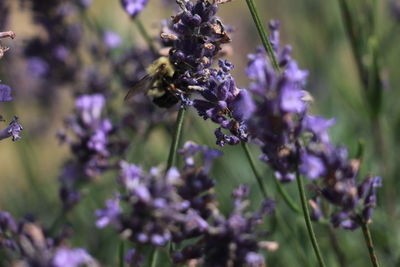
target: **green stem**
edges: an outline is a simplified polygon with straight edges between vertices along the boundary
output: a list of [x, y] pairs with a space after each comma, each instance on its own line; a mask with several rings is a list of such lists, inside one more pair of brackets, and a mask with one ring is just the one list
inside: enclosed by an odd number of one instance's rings
[[242, 141], [241, 144], [246, 156], [248, 160], [255, 177], [256, 177], [257, 182], [261, 192], [262, 193], [264, 198], [267, 198], [267, 192], [263, 183], [262, 180], [261, 176], [257, 170], [252, 156], [250, 152], [246, 142]]
[[185, 110], [186, 111], [184, 107], [181, 107], [179, 110], [176, 122], [174, 135], [173, 137], [168, 158], [167, 166], [166, 170], [168, 171], [175, 163], [176, 156], [176, 152], [179, 144], [180, 136], [181, 138], [182, 128], [185, 114]]
[[297, 238], [293, 238], [296, 234], [295, 230], [293, 226], [292, 222], [283, 217], [279, 209], [276, 209], [274, 218], [279, 222], [279, 229], [281, 234], [285, 237], [285, 241], [288, 240], [288, 243], [291, 249], [294, 250], [298, 257], [299, 258], [301, 258], [302, 264], [298, 264], [301, 266], [308, 266], [309, 260], [305, 253], [304, 248], [304, 247], [301, 240]]
[[144, 38], [147, 44], [151, 50], [154, 55], [158, 55], [157, 49], [155, 48], [153, 40], [149, 34], [148, 33], [146, 29], [143, 24], [139, 18], [135, 18], [134, 21], [134, 22], [143, 38]]
[[339, 2], [340, 10], [342, 17], [343, 22], [350, 42], [351, 47], [355, 61], [359, 74], [361, 82], [365, 85], [366, 80], [365, 73], [365, 69], [362, 63], [361, 57], [361, 53], [359, 52], [357, 40], [357, 35], [355, 27], [355, 24], [351, 15], [350, 9], [346, 1], [347, 0], [338, 0]]
[[312, 243], [313, 248], [320, 266], [321, 267], [325, 267], [325, 265], [315, 234], [312, 225], [307, 204], [307, 202], [302, 178], [297, 168], [296, 173], [296, 177], [302, 208], [305, 221], [308, 233]]
[[[262, 181], [262, 178], [257, 169], [255, 165], [254, 160], [246, 142], [241, 142], [243, 150], [244, 150], [247, 158], [254, 174], [257, 180], [257, 182], [262, 193], [264, 198], [268, 197], [267, 196], [267, 192], [264, 185]], [[298, 214], [302, 214], [302, 212], [300, 209], [290, 197], [279, 181], [277, 179], [273, 178], [274, 181], [277, 187], [280, 194], [283, 198], [286, 203], [294, 212]]]
[[153, 250], [151, 257], [150, 267], [155, 267], [157, 266], [158, 256], [158, 252], [157, 248], [154, 248], [154, 252]]
[[333, 225], [328, 225], [328, 232], [330, 240], [338, 261], [341, 267], [346, 267], [348, 266], [346, 257], [342, 250], [337, 237], [335, 233], [335, 229], [331, 226]]
[[270, 59], [275, 70], [279, 72], [280, 68], [275, 56], [271, 43], [266, 32], [266, 30], [261, 20], [254, 2], [254, 0], [246, 0], [247, 5], [251, 13], [254, 22], [256, 26], [262, 42], [265, 49]]
[[302, 211], [301, 211], [299, 206], [294, 202], [286, 191], [281, 184], [274, 176], [273, 179], [280, 194], [283, 198], [286, 203], [290, 208], [291, 210], [300, 215], [302, 214]]
[[370, 231], [367, 224], [363, 219], [359, 218], [360, 223], [361, 221], [362, 230], [366, 244], [368, 249], [371, 262], [374, 267], [378, 267], [380, 266], [375, 252], [373, 243]]
[[66, 212], [63, 208], [62, 211], [60, 213], [53, 222], [49, 228], [49, 232], [51, 236], [56, 235], [56, 232], [57, 230], [60, 226], [66, 220], [66, 216], [67, 216]]
[[124, 267], [124, 258], [125, 250], [124, 241], [121, 240], [120, 242], [118, 254], [119, 254], [118, 257], [119, 267]]

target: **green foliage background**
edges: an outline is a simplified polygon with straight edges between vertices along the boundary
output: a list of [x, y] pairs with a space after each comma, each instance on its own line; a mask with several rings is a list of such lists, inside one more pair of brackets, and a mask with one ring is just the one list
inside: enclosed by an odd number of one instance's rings
[[[388, 85], [383, 93], [384, 105], [381, 117], [382, 125], [380, 137], [373, 136], [377, 125], [371, 122], [355, 62], [340, 13], [338, 1], [298, 0], [265, 1], [257, 0], [257, 5], [265, 23], [271, 19], [281, 20], [281, 42], [291, 44], [294, 49], [294, 58], [298, 60], [300, 67], [311, 71], [307, 88], [314, 96], [313, 113], [336, 118], [337, 122], [331, 132], [334, 143], [348, 145], [351, 155], [355, 155], [359, 139], [365, 140], [365, 153], [361, 176], [369, 172], [382, 176], [384, 186], [379, 190], [378, 207], [370, 226], [380, 261], [382, 266], [400, 266], [399, 189], [398, 173], [400, 169], [399, 158], [400, 108], [398, 104], [400, 79], [398, 64], [400, 57], [399, 41], [400, 23], [391, 16], [388, 1], [380, 1], [379, 6], [378, 35], [380, 40], [379, 49], [379, 58], [382, 68], [381, 72]], [[62, 120], [72, 109], [72, 100], [68, 92], [63, 91], [54, 113], [48, 114], [30, 94], [29, 84], [19, 84], [18, 75], [4, 78], [4, 82], [12, 86], [16, 96], [13, 103], [2, 104], [1, 111], [5, 117], [18, 114], [24, 126], [23, 139], [15, 143], [4, 141], [0, 143], [0, 209], [9, 211], [17, 218], [33, 213], [46, 226], [50, 225], [59, 212], [60, 205], [57, 194], [57, 178], [62, 164], [69, 155], [68, 148], [58, 145], [55, 134], [62, 125]], [[271, 232], [269, 240], [277, 241], [280, 246], [278, 250], [266, 254], [268, 266], [316, 266], [316, 262], [305, 228], [303, 218], [292, 213], [277, 193], [273, 180], [273, 174], [266, 165], [258, 162], [257, 166], [262, 173], [269, 194], [277, 199], [277, 216], [265, 221], [265, 229]], [[111, 229], [99, 230], [94, 227], [94, 209], [102, 206], [105, 199], [111, 196], [116, 188], [114, 183], [115, 173], [100, 178], [84, 189], [88, 197], [67, 217], [76, 234], [71, 244], [85, 247], [105, 265], [116, 266], [118, 238]], [[224, 156], [216, 162], [212, 173], [217, 182], [218, 201], [224, 212], [229, 212], [232, 205], [230, 195], [233, 188], [242, 183], [252, 185], [252, 207], [257, 207], [262, 198], [241, 147], [223, 147]], [[221, 7], [219, 15], [225, 23], [234, 26], [233, 43], [234, 52], [229, 58], [235, 65], [234, 75], [240, 87], [246, 87], [248, 81], [244, 74], [247, 54], [253, 52], [256, 46], [261, 44], [244, 0], [236, 0]], [[122, 10], [118, 1], [96, 0], [89, 12], [89, 16], [96, 19], [102, 26], [116, 31], [122, 35], [126, 46], [146, 44]], [[148, 167], [165, 163], [168, 155], [170, 136], [164, 128], [157, 128], [147, 137], [132, 136], [129, 161]], [[366, 247], [360, 230], [350, 231], [336, 229], [331, 232], [336, 236], [340, 249], [344, 252], [349, 266], [370, 266]], [[191, 140], [216, 148], [213, 135], [214, 125], [201, 119], [191, 110], [185, 121], [183, 140]], [[14, 52], [23, 46], [24, 40], [39, 30], [30, 23], [30, 13], [19, 11], [15, 3], [10, 28], [17, 33], [18, 38], [8, 45], [12, 47], [7, 56], [12, 57]], [[152, 0], [140, 17], [151, 34], [155, 36], [159, 33], [160, 19], [169, 18], [174, 12], [162, 6], [159, 0]], [[340, 266], [336, 257], [327, 225], [313, 224], [328, 266]], [[294, 199], [299, 200], [295, 183], [284, 185]], [[361, 10], [355, 10], [354, 15], [362, 21], [365, 13]], [[252, 146], [252, 151], [255, 156], [259, 154], [259, 150]], [[0, 63], [4, 73], [6, 58]], [[353, 2], [362, 5], [365, 1], [358, 0]], [[13, 69], [18, 70], [19, 66], [16, 62]], [[122, 101], [114, 104], [122, 105]]]

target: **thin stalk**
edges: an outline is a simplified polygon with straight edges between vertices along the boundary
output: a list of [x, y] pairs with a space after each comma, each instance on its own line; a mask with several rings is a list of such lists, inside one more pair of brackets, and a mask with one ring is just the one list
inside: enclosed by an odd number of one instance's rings
[[121, 240], [120, 242], [118, 254], [118, 259], [119, 267], [124, 267], [125, 263], [124, 265], [124, 260], [125, 248], [124, 241]]
[[257, 182], [261, 192], [264, 198], [267, 198], [267, 192], [263, 183], [262, 180], [261, 176], [258, 171], [256, 167], [252, 156], [250, 152], [246, 142], [242, 141], [241, 144], [246, 156], [248, 160], [255, 177], [256, 177]]
[[341, 249], [339, 242], [335, 233], [335, 231], [332, 225], [328, 225], [328, 232], [330, 240], [340, 266], [343, 267], [347, 267], [348, 265], [347, 260], [345, 255]]
[[[286, 218], [283, 218], [282, 214], [279, 209], [276, 209], [274, 218], [278, 221], [280, 221], [279, 226], [280, 234], [281, 232], [289, 244], [290, 248], [294, 250], [297, 255], [301, 260], [303, 264], [300, 266], [308, 266], [309, 260], [307, 256], [305, 254], [304, 247], [301, 241], [297, 238], [291, 238], [296, 235], [295, 229], [293, 228], [292, 223], [293, 222], [289, 222]], [[285, 230], [289, 230], [291, 232], [289, 232]]]
[[158, 252], [157, 248], [154, 248], [154, 250], [151, 256], [150, 267], [155, 267], [157, 266], [158, 256]]
[[302, 211], [300, 209], [300, 208], [289, 195], [283, 187], [281, 183], [275, 178], [273, 178], [274, 181], [278, 190], [278, 191], [283, 198], [284, 200], [291, 210], [300, 215], [302, 214]]
[[[264, 198], [268, 197], [267, 196], [267, 192], [263, 183], [262, 180], [261, 176], [258, 171], [255, 165], [254, 160], [246, 142], [241, 142], [243, 150], [245, 151], [246, 158], [248, 159], [250, 165], [259, 186], [260, 190], [262, 193]], [[284, 200], [291, 209], [298, 214], [302, 213], [300, 209], [294, 202], [287, 193], [280, 183], [274, 177], [274, 182], [275, 182], [279, 192], [280, 193]]]
[[365, 84], [366, 79], [365, 74], [365, 70], [362, 63], [361, 59], [361, 55], [358, 48], [356, 31], [353, 19], [351, 15], [350, 9], [348, 5], [347, 4], [346, 0], [338, 0], [339, 2], [340, 10], [342, 17], [343, 22], [350, 42], [351, 47], [359, 75], [362, 83]]
[[254, 2], [254, 0], [246, 0], [247, 5], [251, 13], [252, 17], [257, 29], [262, 42], [265, 49], [270, 59], [275, 70], [278, 72], [280, 71], [280, 68], [275, 56], [271, 43], [266, 32], [266, 30], [261, 20]]
[[[264, 185], [262, 181], [262, 178], [255, 165], [254, 160], [246, 142], [241, 142], [243, 150], [244, 150], [246, 157], [248, 160], [255, 177], [259, 186], [260, 190], [262, 193], [264, 198], [268, 197], [267, 196], [267, 192]], [[298, 214], [302, 214], [302, 212], [300, 209], [290, 197], [286, 191], [279, 182], [274, 177], [273, 179], [278, 189], [278, 191], [283, 198], [286, 203], [294, 212]]]
[[175, 163], [176, 156], [176, 152], [178, 148], [179, 142], [181, 136], [183, 123], [185, 114], [185, 110], [186, 111], [184, 107], [180, 107], [177, 117], [173, 139], [171, 145], [169, 154], [168, 159], [167, 166], [166, 170], [169, 170]]
[[143, 38], [144, 38], [147, 44], [151, 50], [154, 55], [158, 55], [157, 49], [155, 47], [153, 40], [149, 34], [148, 33], [146, 29], [143, 24], [139, 18], [135, 18], [134, 21], [134, 22]]
[[56, 232], [57, 230], [60, 226], [66, 219], [67, 214], [66, 213], [64, 209], [62, 209], [62, 210], [58, 216], [55, 219], [48, 229], [49, 229], [50, 236], [51, 235], [56, 235]]
[[296, 173], [296, 177], [302, 208], [305, 221], [308, 233], [315, 253], [320, 266], [321, 267], [323, 267], [327, 266], [325, 264], [319, 247], [311, 221], [309, 211], [307, 206], [307, 202], [302, 178], [297, 168]]
[[360, 218], [359, 220], [361, 224], [363, 235], [368, 249], [371, 262], [374, 267], [378, 267], [380, 266], [375, 252], [371, 234], [368, 227], [367, 223], [362, 219]]

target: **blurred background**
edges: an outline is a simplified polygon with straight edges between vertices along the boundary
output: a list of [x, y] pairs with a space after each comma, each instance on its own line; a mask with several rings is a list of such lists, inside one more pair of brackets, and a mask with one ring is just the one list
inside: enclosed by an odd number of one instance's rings
[[[307, 88], [315, 99], [311, 112], [330, 118], [335, 117], [337, 122], [330, 132], [335, 144], [345, 144], [349, 149], [350, 155], [355, 155], [359, 140], [365, 140], [365, 149], [361, 177], [370, 172], [383, 177], [383, 185], [378, 194], [378, 206], [370, 227], [382, 266], [400, 266], [399, 183], [396, 175], [400, 170], [399, 158], [400, 108], [398, 104], [400, 77], [398, 66], [400, 51], [398, 46], [400, 29], [400, 13], [391, 1], [380, 1], [378, 25], [380, 73], [384, 81], [383, 102], [379, 125], [370, 116], [352, 51], [337, 1], [300, 0], [296, 1], [284, 0], [279, 1], [259, 0], [257, 4], [265, 24], [272, 18], [281, 21], [281, 43], [293, 45], [294, 56], [302, 69], [310, 70]], [[8, 120], [17, 115], [24, 127], [23, 138], [15, 143], [10, 140], [0, 141], [0, 209], [9, 211], [17, 218], [29, 215], [35, 216], [44, 226], [50, 225], [58, 214], [61, 206], [58, 196], [58, 178], [63, 165], [71, 155], [68, 145], [60, 145], [56, 135], [63, 126], [63, 121], [73, 110], [73, 95], [86, 90], [75, 78], [63, 84], [55, 86], [39, 80], [29, 68], [29, 63], [25, 56], [27, 47], [32, 39], [44, 34], [43, 27], [33, 22], [33, 15], [28, 1], [8, 1], [10, 9], [8, 21], [0, 31], [13, 30], [18, 37], [14, 40], [3, 40], [2, 44], [11, 47], [0, 62], [0, 80], [11, 87], [14, 101], [0, 104], [0, 113]], [[146, 41], [120, 5], [119, 1], [95, 0], [84, 12], [70, 19], [82, 25], [83, 33], [80, 42], [86, 44], [78, 48], [73, 56], [90, 66], [105, 66], [110, 92], [114, 93], [111, 108], [127, 109], [122, 100], [127, 89], [117, 79], [119, 69], [107, 65], [108, 61], [123, 55], [123, 50], [133, 46], [139, 49], [146, 46]], [[115, 181], [116, 173], [108, 172], [83, 189], [89, 195], [67, 216], [75, 233], [71, 244], [85, 247], [106, 266], [115, 266], [118, 238], [112, 229], [99, 230], [94, 227], [94, 212], [116, 190]], [[269, 239], [280, 243], [280, 249], [266, 254], [268, 266], [317, 266], [305, 228], [303, 218], [292, 213], [277, 193], [273, 181], [273, 175], [265, 164], [260, 163], [256, 166], [262, 171], [269, 194], [277, 199], [277, 217], [265, 221], [265, 229], [271, 232]], [[233, 51], [227, 57], [235, 66], [233, 74], [240, 88], [245, 88], [249, 82], [244, 72], [248, 56], [261, 42], [244, 1], [236, 0], [221, 6], [219, 14], [225, 25], [230, 25], [234, 31], [231, 35]], [[231, 193], [233, 188], [242, 183], [250, 184], [252, 191], [252, 207], [258, 207], [261, 197], [250, 168], [239, 146], [234, 147], [224, 146], [224, 156], [216, 161], [211, 175], [218, 181], [216, 191], [220, 205], [226, 213], [232, 208]], [[344, 253], [348, 266], [369, 266], [369, 259], [361, 231], [332, 230], [326, 225], [314, 224], [328, 266], [341, 266], [331, 244], [331, 234], [336, 236], [340, 250]], [[174, 121], [166, 120], [167, 127], [156, 127], [144, 138], [134, 132], [127, 136], [131, 139], [126, 160], [147, 167], [166, 163], [171, 139], [168, 130]], [[151, 36], [157, 39], [161, 28], [161, 20], [170, 18], [177, 6], [161, 0], [150, 0], [149, 4], [138, 17]], [[190, 140], [216, 148], [213, 131], [216, 127], [211, 122], [201, 120], [192, 109], [185, 121], [182, 141]], [[91, 44], [101, 41], [96, 30], [113, 31], [121, 36], [122, 44], [114, 53], [97, 58], [89, 54]], [[284, 185], [294, 199], [299, 200], [295, 184]], [[364, 13], [360, 8], [357, 18], [362, 20]], [[260, 154], [256, 147], [252, 147], [253, 156]]]

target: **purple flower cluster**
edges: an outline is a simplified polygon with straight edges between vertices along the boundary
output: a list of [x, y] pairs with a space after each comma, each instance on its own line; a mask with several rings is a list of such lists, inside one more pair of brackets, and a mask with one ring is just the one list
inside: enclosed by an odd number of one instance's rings
[[[203, 220], [207, 220], [212, 213], [212, 209], [211, 207], [215, 205], [215, 195], [212, 189], [214, 188], [215, 180], [210, 177], [209, 174], [214, 160], [222, 155], [221, 151], [210, 149], [206, 146], [202, 146], [190, 141], [189, 141], [184, 144], [183, 148], [178, 151], [183, 157], [185, 165], [180, 174], [180, 179], [181, 183], [177, 186], [177, 191], [182, 199], [189, 202], [192, 210], [190, 213], [194, 215], [200, 215], [201, 219], [197, 218], [197, 216], [191, 216], [191, 219], [199, 220], [200, 224], [198, 225], [204, 225], [196, 229], [191, 226], [190, 232], [185, 232], [184, 228], [182, 231], [174, 236], [174, 241], [178, 242], [200, 235], [206, 226]], [[195, 158], [197, 155], [201, 155], [202, 162], [196, 162]]]
[[181, 12], [172, 18], [168, 29], [161, 34], [161, 36], [164, 46], [171, 47], [169, 51], [169, 58], [175, 69], [175, 73], [169, 82], [176, 88], [176, 102], [180, 99], [185, 104], [192, 104], [188, 98], [190, 94], [195, 91], [202, 91], [209, 87], [210, 68], [213, 63], [213, 60], [221, 49], [221, 45], [231, 41], [221, 21], [215, 15], [218, 9], [218, 4], [203, 0], [199, 0], [194, 3], [190, 1], [179, 1]]
[[381, 177], [376, 177], [368, 176], [360, 182], [356, 181], [359, 173], [360, 159], [355, 159], [349, 160], [346, 148], [342, 147], [335, 147], [331, 144], [322, 142], [315, 144], [310, 144], [302, 150], [301, 157], [300, 171], [309, 178], [321, 180], [316, 185], [317, 198], [310, 202], [314, 213], [314, 219], [319, 220], [325, 216], [321, 211], [320, 202], [318, 198], [322, 197], [338, 208], [331, 214], [331, 221], [334, 226], [352, 230], [356, 229], [363, 222], [369, 222], [372, 217], [374, 208], [376, 207], [376, 189], [381, 186]]
[[302, 88], [308, 73], [298, 68], [297, 63], [290, 58], [291, 47], [287, 46], [281, 50], [279, 46], [278, 22], [270, 22], [270, 28], [272, 32], [271, 39], [275, 53], [280, 66], [284, 70], [281, 75], [275, 71], [272, 66], [267, 60], [267, 56], [264, 49], [258, 48], [257, 53], [249, 56], [250, 61], [246, 70], [247, 75], [254, 80], [249, 87], [255, 97], [255, 106], [257, 107], [249, 123], [252, 135], [262, 142], [263, 159], [275, 170], [275, 174], [278, 179], [283, 182], [292, 181], [295, 177], [294, 173], [297, 165], [296, 158], [297, 151], [296, 144], [303, 130], [303, 124], [308, 105], [306, 101], [307, 93]]
[[[230, 73], [234, 66], [228, 61], [219, 60], [219, 69], [212, 68], [213, 60], [218, 57], [223, 45], [231, 42], [225, 27], [219, 18], [215, 16], [218, 10], [217, 3], [204, 0], [199, 0], [194, 3], [190, 1], [178, 1], [182, 11], [174, 17], [169, 28], [165, 28], [161, 35], [164, 46], [172, 46], [169, 52], [169, 58], [176, 70], [171, 82], [176, 87], [177, 99], [181, 99], [184, 104], [193, 104], [201, 117], [211, 120], [221, 126], [215, 132], [218, 145], [231, 144], [237, 144], [240, 140], [247, 141], [247, 131], [244, 121], [251, 113], [253, 106], [246, 91], [237, 88], [234, 80]], [[190, 102], [189, 97], [192, 92], [198, 92], [201, 97]], [[229, 130], [230, 135], [223, 133], [222, 129]]]
[[[237, 144], [241, 141], [247, 141], [248, 139], [247, 127], [245, 122], [254, 110], [254, 105], [247, 90], [237, 88], [234, 80], [229, 72], [233, 67], [233, 65], [227, 61], [220, 60], [219, 63], [220, 70], [210, 69], [210, 76], [207, 89], [203, 90], [201, 93], [204, 99], [194, 99], [194, 106], [197, 110], [199, 115], [205, 119], [210, 119], [215, 123], [219, 124], [221, 126], [215, 130], [215, 134], [218, 146], [223, 146], [226, 144], [233, 145]], [[222, 129], [228, 130], [230, 134], [223, 133]]]
[[105, 99], [103, 95], [99, 94], [92, 95], [82, 95], [75, 100], [76, 114], [72, 116], [65, 121], [66, 128], [71, 130], [74, 137], [70, 138], [66, 133], [60, 132], [58, 135], [62, 143], [66, 143], [70, 145], [71, 150], [75, 157], [67, 162], [61, 175], [60, 179], [61, 183], [60, 196], [66, 209], [70, 208], [79, 200], [80, 196], [77, 190], [82, 183], [102, 173], [111, 167], [109, 159], [118, 145], [114, 144], [110, 139], [115, 132], [110, 120], [104, 118], [102, 113], [105, 105]]
[[[167, 244], [178, 231], [188, 220], [188, 210], [190, 206], [189, 202], [182, 199], [177, 192], [176, 187], [179, 182], [179, 172], [173, 168], [164, 175], [159, 168], [152, 168], [149, 173], [145, 173], [140, 167], [126, 162], [121, 162], [121, 171], [118, 180], [124, 189], [124, 193], [121, 193], [111, 200], [107, 200], [106, 209], [98, 210], [96, 214], [98, 218], [97, 222], [97, 226], [101, 228], [110, 224], [114, 225], [122, 236], [136, 243], [143, 244], [150, 244], [154, 246], [163, 246]], [[196, 215], [192, 213], [193, 221], [200, 220], [200, 216]], [[197, 227], [189, 224], [186, 227]], [[122, 201], [123, 205], [119, 205]]]
[[[119, 184], [123, 186], [123, 190], [112, 199], [107, 200], [105, 209], [97, 210], [97, 226], [101, 228], [111, 224], [115, 226], [122, 236], [136, 243], [157, 246], [165, 246], [170, 240], [178, 243], [201, 235], [208, 226], [206, 219], [212, 214], [212, 206], [215, 206], [214, 195], [210, 190], [214, 187], [214, 181], [208, 176], [213, 160], [221, 155], [220, 151], [212, 150], [188, 141], [180, 151], [185, 160], [185, 167], [181, 173], [173, 167], [165, 174], [158, 168], [152, 168], [149, 173], [145, 173], [140, 167], [123, 161], [120, 165], [121, 169], [118, 179]], [[202, 157], [202, 167], [196, 167], [194, 156], [200, 153]]]
[[242, 185], [233, 192], [234, 204], [234, 211], [226, 218], [214, 207], [208, 226], [199, 240], [194, 244], [188, 245], [179, 252], [175, 253], [174, 260], [177, 263], [181, 263], [196, 259], [203, 266], [240, 266], [259, 267], [264, 266], [264, 257], [259, 252], [260, 248], [270, 248], [271, 242], [259, 241], [263, 233], [257, 230], [257, 225], [262, 224], [264, 215], [272, 213], [276, 204], [270, 200], [265, 200], [259, 210], [253, 213], [245, 212], [249, 203], [246, 199], [248, 195], [249, 191], [248, 187]]
[[44, 232], [38, 224], [24, 220], [17, 222], [8, 212], [0, 211], [0, 251], [6, 258], [4, 263], [8, 262], [7, 266], [42, 266], [63, 267], [67, 266], [76, 267], [84, 265], [94, 267], [99, 266], [95, 260], [83, 249], [75, 249], [67, 247], [64, 243], [65, 235], [57, 238], [53, 238], [46, 236]]
[[[289, 182], [295, 179], [296, 170], [310, 179], [316, 181], [319, 195], [338, 207], [338, 211], [332, 214], [331, 218], [333, 225], [353, 229], [359, 225], [359, 217], [366, 221], [371, 218], [373, 209], [376, 203], [375, 191], [380, 185], [380, 178], [366, 178], [360, 185], [357, 181], [359, 160], [349, 160], [346, 149], [342, 147], [337, 147], [330, 143], [328, 130], [335, 123], [335, 119], [327, 119], [309, 114], [308, 107], [312, 98], [303, 88], [306, 83], [308, 72], [298, 68], [297, 62], [291, 58], [291, 47], [287, 46], [281, 49], [279, 39], [278, 22], [272, 21], [270, 25], [272, 46], [283, 73], [278, 73], [267, 60], [265, 51], [260, 48], [257, 53], [249, 56], [250, 61], [246, 70], [247, 74], [253, 81], [249, 86], [254, 95], [255, 111], [248, 123], [252, 137], [259, 142], [263, 153], [261, 158], [273, 168], [276, 178], [283, 182]], [[316, 200], [311, 201], [315, 218], [322, 217]]]
[[[274, 210], [275, 204], [273, 200], [265, 200], [259, 210], [253, 213], [246, 212], [249, 203], [246, 199], [249, 193], [248, 186], [241, 186], [234, 191], [234, 212], [226, 219], [219, 211], [212, 191], [215, 181], [208, 176], [214, 159], [222, 154], [220, 151], [210, 149], [188, 141], [179, 152], [183, 156], [185, 164], [181, 173], [173, 167], [164, 175], [156, 168], [151, 169], [150, 173], [145, 173], [140, 167], [121, 161], [121, 171], [118, 181], [124, 189], [112, 199], [106, 202], [106, 208], [96, 211], [97, 219], [97, 226], [101, 228], [111, 224], [117, 228], [120, 235], [136, 243], [157, 246], [165, 246], [169, 241], [184, 244], [184, 248], [173, 256], [175, 263], [183, 263], [194, 259], [205, 266], [263, 266], [264, 258], [258, 251], [262, 248], [271, 248], [271, 242], [259, 241], [261, 232], [256, 231], [257, 226], [263, 222], [263, 216], [270, 213]], [[138, 261], [139, 257], [135, 251], [128, 251], [127, 258]], [[196, 163], [196, 157], [200, 153], [202, 160], [202, 164]], [[272, 246], [276, 248], [276, 242]]]

